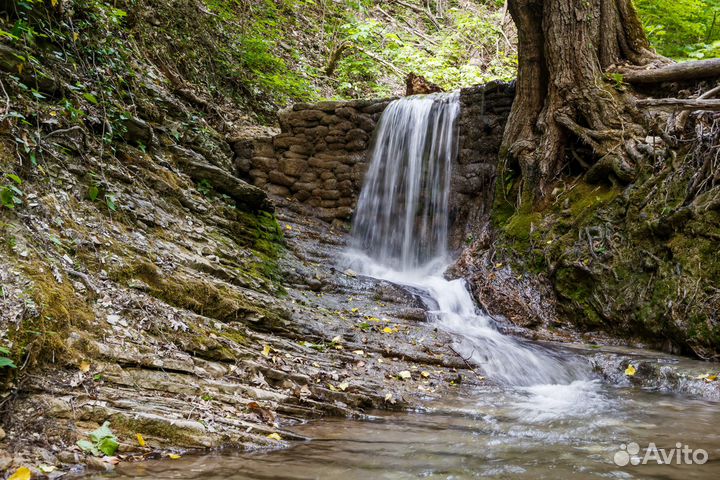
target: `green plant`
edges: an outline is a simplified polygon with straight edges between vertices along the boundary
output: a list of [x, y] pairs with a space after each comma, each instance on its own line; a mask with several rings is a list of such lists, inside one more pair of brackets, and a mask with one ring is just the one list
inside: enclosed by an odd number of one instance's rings
[[12, 359], [8, 357], [11, 353], [9, 349], [0, 345], [0, 368], [9, 368], [13, 369], [17, 368]]
[[675, 58], [701, 58], [719, 55], [718, 49], [707, 48], [720, 40], [720, 0], [634, 0], [639, 12], [649, 38], [654, 47], [663, 55]]
[[89, 434], [90, 440], [80, 440], [76, 443], [82, 450], [95, 456], [109, 455], [110, 456], [115, 454], [119, 446], [118, 440], [109, 427], [109, 422], [104, 422], [103, 425]]
[[213, 188], [211, 183], [206, 179], [202, 179], [197, 185], [197, 189], [203, 196], [208, 197], [213, 194]]
[[20, 205], [23, 203], [21, 197], [25, 194], [19, 188], [23, 182], [16, 174], [6, 174], [5, 177], [6, 183], [0, 186], [0, 205], [5, 208], [14, 209], [16, 205]]

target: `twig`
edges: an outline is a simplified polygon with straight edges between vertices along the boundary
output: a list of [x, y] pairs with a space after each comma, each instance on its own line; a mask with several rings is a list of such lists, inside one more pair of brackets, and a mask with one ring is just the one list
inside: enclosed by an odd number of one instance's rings
[[[684, 110], [678, 114], [675, 122], [674, 129], [677, 132], [684, 130], [687, 119], [689, 115], [689, 111]], [[705, 100], [711, 98], [719, 93], [720, 93], [720, 84], [715, 87], [699, 96], [697, 99], [700, 100]]]
[[426, 10], [411, 4], [405, 2], [400, 0], [393, 0], [398, 4], [410, 9], [418, 13], [421, 13], [427, 16], [437, 29], [441, 31], [441, 26], [435, 18], [430, 12]]
[[468, 368], [471, 371], [480, 379], [484, 381], [485, 377], [481, 375], [476, 371], [475, 367], [467, 361], [471, 358], [475, 351], [475, 349], [474, 348], [470, 355], [467, 359], [461, 355], [458, 351], [453, 348], [451, 344], [447, 346], [457, 355], [461, 358]]
[[0, 121], [4, 120], [10, 110], [11, 101], [9, 96], [4, 86], [4, 84], [0, 78], [0, 86], [6, 99], [6, 105], [3, 112], [2, 113], [2, 117], [0, 117]]

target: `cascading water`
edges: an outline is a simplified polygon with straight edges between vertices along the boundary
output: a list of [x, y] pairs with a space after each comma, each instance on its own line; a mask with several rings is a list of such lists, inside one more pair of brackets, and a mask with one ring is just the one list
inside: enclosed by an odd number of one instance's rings
[[390, 104], [380, 119], [375, 136], [370, 167], [359, 200], [353, 227], [353, 249], [348, 254], [352, 267], [366, 275], [409, 286], [421, 292], [435, 322], [455, 339], [454, 349], [483, 369], [487, 376], [498, 382], [518, 386], [550, 384], [569, 384], [587, 379], [583, 366], [574, 359], [564, 359], [547, 349], [506, 336], [499, 332], [491, 318], [478, 311], [462, 279], [449, 281], [441, 277], [449, 262], [447, 250], [451, 167], [457, 152], [458, 137], [456, 127], [459, 110], [459, 94], [453, 93], [403, 98]]
[[427, 264], [428, 259], [445, 258], [447, 253], [448, 213], [451, 165], [457, 151], [456, 121], [459, 111], [459, 94], [453, 93], [448, 95], [416, 96], [393, 102], [389, 105], [379, 121], [372, 151], [372, 159], [359, 200], [353, 227], [353, 246], [358, 250], [372, 253], [372, 258], [379, 263], [400, 270], [406, 270]]

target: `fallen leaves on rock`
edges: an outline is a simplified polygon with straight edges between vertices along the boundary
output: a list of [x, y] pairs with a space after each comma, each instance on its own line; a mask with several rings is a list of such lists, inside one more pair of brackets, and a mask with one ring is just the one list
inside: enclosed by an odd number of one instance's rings
[[21, 467], [11, 475], [8, 479], [9, 480], [30, 480], [32, 475], [31, 476], [31, 472], [29, 468], [22, 466], [24, 467]]

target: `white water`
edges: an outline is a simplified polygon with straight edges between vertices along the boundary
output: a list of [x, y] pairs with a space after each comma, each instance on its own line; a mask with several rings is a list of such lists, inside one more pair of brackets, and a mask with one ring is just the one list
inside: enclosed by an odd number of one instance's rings
[[370, 166], [359, 200], [353, 228], [353, 247], [346, 256], [351, 268], [365, 275], [408, 286], [420, 291], [436, 325], [453, 336], [455, 350], [479, 368], [492, 381], [517, 388], [520, 399], [516, 402], [517, 411], [540, 420], [555, 417], [572, 405], [575, 412], [586, 411], [580, 405], [597, 405], [597, 382], [592, 380], [585, 364], [575, 357], [565, 358], [549, 349], [502, 334], [491, 318], [476, 307], [463, 279], [447, 280], [442, 276], [449, 262], [448, 251], [449, 206], [451, 167], [457, 152], [456, 124], [459, 111], [458, 94], [406, 97], [390, 104], [381, 118], [376, 133]]

